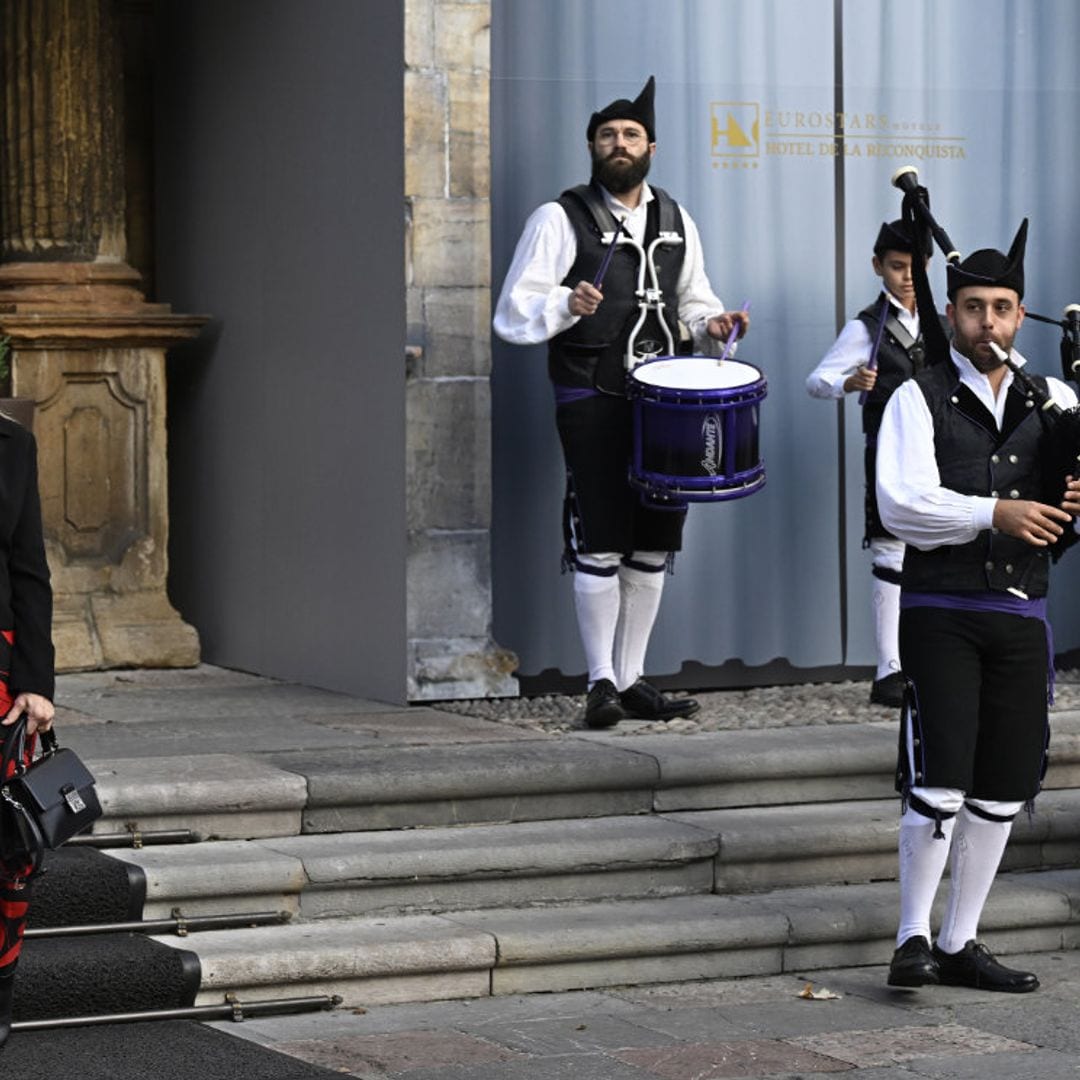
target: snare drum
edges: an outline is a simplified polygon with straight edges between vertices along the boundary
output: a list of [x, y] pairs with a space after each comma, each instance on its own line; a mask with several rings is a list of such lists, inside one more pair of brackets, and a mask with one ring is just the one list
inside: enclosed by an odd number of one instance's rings
[[704, 356], [661, 357], [636, 366], [628, 376], [628, 394], [632, 402], [634, 439], [629, 481], [642, 492], [642, 501], [651, 506], [680, 509], [689, 502], [730, 500], [754, 493], [765, 484], [765, 467], [759, 456], [759, 407], [766, 394], [766, 379], [754, 365], [735, 360], [720, 361]]

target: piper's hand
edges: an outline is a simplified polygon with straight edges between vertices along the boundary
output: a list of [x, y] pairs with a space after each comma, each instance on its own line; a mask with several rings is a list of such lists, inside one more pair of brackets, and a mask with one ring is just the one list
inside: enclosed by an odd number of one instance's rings
[[844, 391], [848, 393], [857, 391], [862, 392], [869, 391], [875, 386], [878, 372], [861, 364], [856, 371], [845, 379], [843, 386]]
[[46, 697], [32, 693], [20, 693], [16, 698], [11, 709], [2, 722], [5, 726], [14, 724], [20, 715], [26, 714], [27, 722], [27, 735], [32, 734], [38, 731], [47, 731], [52, 727], [55, 711], [53, 703]]
[[1066, 489], [1061, 506], [1067, 513], [1074, 517], [1080, 517], [1080, 479], [1070, 476], [1066, 478]]
[[726, 340], [730, 334], [733, 327], [738, 324], [738, 339], [744, 337], [750, 326], [750, 317], [746, 311], [734, 311], [724, 313], [709, 319], [706, 325], [706, 331], [709, 336], [717, 340]]
[[572, 316], [579, 317], [589, 316], [595, 313], [603, 297], [602, 292], [587, 281], [581, 280], [571, 293], [568, 302], [569, 311]]
[[1071, 521], [1070, 515], [1060, 508], [1030, 500], [998, 499], [995, 505], [992, 521], [994, 527], [1007, 534], [1021, 539], [1034, 546], [1045, 547], [1057, 540], [1063, 532], [1063, 527]]

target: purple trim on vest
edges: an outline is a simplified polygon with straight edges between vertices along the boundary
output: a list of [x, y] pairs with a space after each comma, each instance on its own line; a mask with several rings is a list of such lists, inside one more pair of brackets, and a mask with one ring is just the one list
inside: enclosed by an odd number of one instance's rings
[[1025, 599], [1001, 592], [967, 593], [934, 593], [902, 591], [900, 601], [901, 610], [918, 607], [933, 607], [974, 612], [991, 612], [1017, 615], [1022, 617], [1039, 619], [1043, 622], [1046, 634], [1048, 659], [1048, 703], [1053, 705], [1055, 684], [1054, 651], [1052, 628], [1047, 616], [1047, 597]]
[[590, 397], [599, 396], [599, 391], [593, 388], [582, 388], [570, 387], [558, 384], [553, 384], [556, 405], [570, 404]]

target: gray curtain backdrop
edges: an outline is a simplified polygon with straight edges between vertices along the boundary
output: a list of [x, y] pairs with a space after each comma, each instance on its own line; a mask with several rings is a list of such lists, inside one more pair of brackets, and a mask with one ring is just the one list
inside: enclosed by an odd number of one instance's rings
[[[668, 585], [647, 663], [651, 674], [675, 674], [687, 660], [713, 666], [737, 659], [752, 667], [784, 659], [797, 668], [874, 663], [868, 555], [862, 551], [862, 443], [856, 402], [841, 406], [808, 398], [803, 383], [843, 322], [876, 295], [869, 250], [881, 221], [899, 216], [900, 196], [889, 180], [900, 165], [916, 164], [938, 217], [963, 253], [985, 246], [1006, 247], [1023, 216], [1031, 217], [1027, 267], [1029, 309], [1058, 317], [1066, 303], [1080, 301], [1076, 225], [1070, 181], [1080, 164], [1074, 134], [1080, 85], [1070, 49], [1080, 30], [1080, 6], [1069, 0], [1017, 4], [1002, 0], [686, 0], [659, 4], [636, 0], [494, 0], [492, 30], [493, 288], [496, 294], [529, 211], [589, 175], [584, 132], [590, 112], [619, 96], [634, 97], [650, 73], [657, 77], [657, 153], [650, 178], [679, 198], [700, 227], [709, 279], [729, 308], [750, 300], [753, 326], [738, 355], [763, 369], [770, 385], [760, 416], [768, 485], [749, 499], [691, 506], [684, 547]], [[543, 347], [519, 348], [494, 341], [494, 519], [495, 636], [520, 655], [522, 674], [583, 671], [569, 580], [560, 578], [562, 467]], [[1072, 601], [1080, 560], [1075, 553], [1057, 569], [1052, 607], [1058, 651], [1080, 646], [1080, 618]], [[1058, 331], [1029, 321], [1017, 342], [1037, 371], [1058, 375]], [[945, 304], [943, 258], [935, 256], [930, 275], [940, 306]]]

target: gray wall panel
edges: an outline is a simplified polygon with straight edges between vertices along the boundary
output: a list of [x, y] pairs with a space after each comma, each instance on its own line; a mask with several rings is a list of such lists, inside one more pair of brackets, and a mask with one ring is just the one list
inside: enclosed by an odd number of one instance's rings
[[157, 293], [177, 311], [210, 313], [215, 320], [197, 343], [176, 351], [169, 361], [171, 557], [170, 594], [181, 611], [201, 632], [205, 661], [389, 700], [403, 700], [405, 683], [405, 577], [402, 4], [325, 0], [313, 6], [282, 0], [222, 4], [201, 0], [159, 4], [156, 135]]

